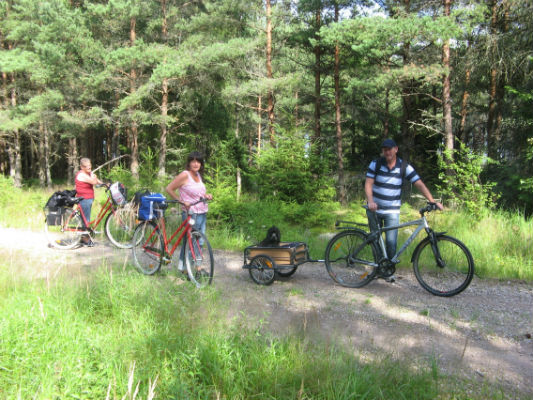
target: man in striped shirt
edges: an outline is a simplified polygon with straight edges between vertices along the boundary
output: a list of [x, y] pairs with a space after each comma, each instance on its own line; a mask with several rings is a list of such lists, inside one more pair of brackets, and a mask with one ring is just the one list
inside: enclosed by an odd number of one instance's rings
[[[407, 164], [402, 167], [402, 165], [405, 161], [397, 157], [398, 147], [393, 139], [385, 139], [382, 144], [382, 157], [379, 163], [375, 160], [371, 162], [366, 174], [365, 189], [365, 193], [368, 207], [367, 214], [371, 231], [376, 230], [378, 223], [385, 227], [399, 224], [399, 220], [401, 201], [401, 192], [403, 179], [411, 182], [422, 194], [429, 202], [436, 203], [432, 195], [411, 165]], [[386, 249], [388, 258], [392, 258], [396, 253], [398, 230], [394, 229], [386, 232]], [[443, 208], [442, 203], [436, 202], [437, 206], [441, 211]], [[376, 170], [377, 164], [381, 164], [379, 172]]]

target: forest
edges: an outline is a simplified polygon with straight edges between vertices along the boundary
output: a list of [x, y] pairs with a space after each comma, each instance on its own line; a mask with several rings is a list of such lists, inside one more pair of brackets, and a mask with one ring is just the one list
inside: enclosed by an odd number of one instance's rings
[[130, 176], [133, 182], [167, 179], [183, 168], [185, 157], [192, 150], [202, 151], [207, 157], [208, 174], [213, 185], [225, 188], [238, 198], [246, 194], [292, 202], [337, 201], [344, 205], [360, 196], [367, 164], [379, 155], [381, 141], [388, 136], [399, 142], [400, 156], [408, 160], [443, 201], [470, 209], [502, 207], [529, 215], [533, 212], [533, 4], [528, 0], [171, 0], [0, 0], [0, 171], [18, 187], [29, 185], [45, 187], [72, 182], [81, 157], [90, 157], [95, 167], [123, 155], [107, 167]]

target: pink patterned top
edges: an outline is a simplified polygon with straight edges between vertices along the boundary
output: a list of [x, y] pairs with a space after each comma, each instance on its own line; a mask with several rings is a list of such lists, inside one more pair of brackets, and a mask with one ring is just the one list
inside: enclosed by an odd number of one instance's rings
[[[183, 202], [193, 203], [197, 201], [206, 195], [206, 188], [201, 178], [200, 174], [198, 174], [199, 182], [194, 181], [189, 171], [186, 171], [188, 176], [188, 182], [179, 188], [180, 197], [180, 201]], [[191, 210], [195, 213], [207, 213], [208, 209], [207, 203], [201, 202], [191, 207]]]

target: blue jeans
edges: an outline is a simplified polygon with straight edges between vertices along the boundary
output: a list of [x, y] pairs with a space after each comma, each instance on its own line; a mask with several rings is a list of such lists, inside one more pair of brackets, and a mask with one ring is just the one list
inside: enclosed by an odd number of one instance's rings
[[84, 215], [88, 225], [91, 220], [91, 210], [94, 199], [84, 199], [79, 203], [81, 208], [82, 208], [83, 212]]
[[[391, 214], [380, 214], [372, 212], [367, 209], [367, 215], [370, 231], [373, 232], [378, 229], [378, 224], [383, 227], [394, 226], [399, 224], [399, 213]], [[385, 232], [385, 240], [387, 255], [390, 259], [396, 254], [398, 231], [398, 229], [394, 229]]]
[[[195, 214], [190, 215], [195, 221], [194, 226], [193, 224], [193, 229], [199, 231], [205, 235], [206, 227], [207, 213]], [[185, 268], [184, 260], [185, 252], [185, 245], [186, 241], [183, 241], [183, 245], [181, 247], [178, 265], [178, 267], [183, 266], [181, 267]], [[182, 222], [187, 218], [187, 213], [182, 211]], [[204, 244], [202, 239], [199, 242], [201, 246]]]

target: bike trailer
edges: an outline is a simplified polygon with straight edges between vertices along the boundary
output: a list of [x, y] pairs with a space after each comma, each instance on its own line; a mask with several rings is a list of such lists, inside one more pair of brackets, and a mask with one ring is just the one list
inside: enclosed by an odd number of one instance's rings
[[75, 190], [56, 191], [48, 200], [44, 208], [46, 216], [46, 221], [47, 225], [54, 226], [61, 224], [61, 216], [65, 213], [65, 208], [74, 206], [73, 198], [77, 195]]
[[118, 182], [114, 182], [109, 188], [113, 202], [118, 206], [122, 206], [126, 204], [127, 200], [127, 192], [125, 187], [122, 183]]
[[142, 196], [140, 200], [140, 204], [138, 214], [138, 219], [147, 221], [155, 219], [161, 216], [161, 215], [167, 207], [166, 199], [163, 194], [159, 193], [150, 193], [150, 195]]
[[307, 244], [304, 242], [281, 242], [277, 247], [265, 247], [257, 245], [250, 246], [245, 249], [244, 254], [245, 260], [250, 260], [259, 255], [266, 255], [273, 259], [275, 266], [274, 268], [279, 267], [282, 269], [288, 266], [292, 267], [297, 266], [306, 262], [309, 261], [309, 256]]

